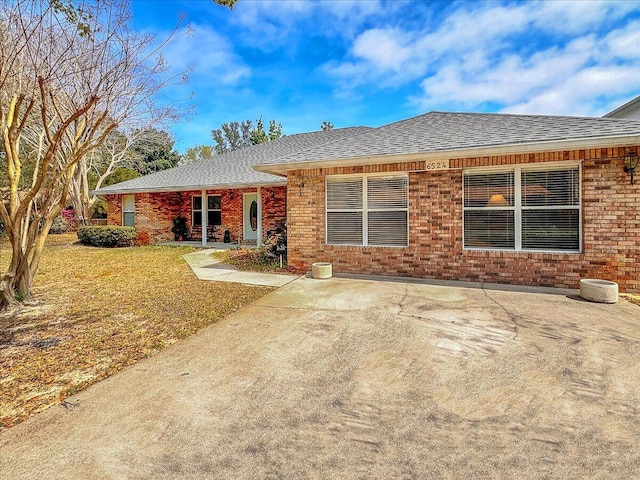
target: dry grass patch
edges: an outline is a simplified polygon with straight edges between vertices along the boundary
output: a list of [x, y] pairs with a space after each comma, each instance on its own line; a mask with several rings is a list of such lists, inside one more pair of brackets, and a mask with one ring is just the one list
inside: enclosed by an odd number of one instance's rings
[[619, 295], [632, 303], [633, 303], [640, 306], [640, 295], [628, 294], [626, 293], [624, 294]]
[[[0, 313], [0, 428], [13, 426], [31, 414], [39, 411], [145, 357], [207, 325], [214, 323], [274, 289], [226, 283], [198, 281], [181, 256], [194, 250], [190, 247], [136, 247], [121, 249], [101, 249], [75, 244], [75, 235], [50, 236], [33, 289], [34, 303], [18, 312]], [[0, 242], [0, 265], [4, 268], [9, 259], [8, 244]]]

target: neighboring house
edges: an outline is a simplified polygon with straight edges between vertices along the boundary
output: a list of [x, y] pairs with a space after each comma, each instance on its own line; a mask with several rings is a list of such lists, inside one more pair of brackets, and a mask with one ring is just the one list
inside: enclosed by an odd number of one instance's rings
[[[640, 251], [637, 238], [640, 233], [640, 184], [630, 185], [630, 177], [623, 169], [625, 158], [640, 151], [640, 121], [601, 118], [433, 112], [374, 129], [348, 129], [326, 141], [311, 142], [278, 155], [253, 155], [261, 145], [233, 152], [235, 160], [249, 164], [261, 175], [272, 175], [254, 180], [253, 192], [262, 190], [263, 222], [269, 216], [268, 189], [281, 188], [278, 199], [285, 195], [282, 177], [286, 177], [286, 199], [288, 263], [308, 270], [313, 262], [331, 261], [335, 272], [577, 288], [580, 278], [594, 277], [617, 281], [622, 291], [640, 292]], [[135, 216], [140, 235], [151, 228], [152, 217], [162, 218], [164, 232], [169, 230], [172, 215], [189, 207], [182, 198], [170, 214], [161, 213], [174, 204], [158, 200], [157, 185], [153, 193], [136, 193]], [[201, 188], [212, 188], [208, 175], [234, 164], [222, 157], [208, 161], [212, 168], [186, 165], [164, 175], [192, 178], [180, 169], [194, 168], [201, 173], [180, 188], [196, 196]], [[122, 187], [133, 182], [148, 182], [153, 175], [110, 187], [118, 196], [109, 197], [109, 223], [120, 223]], [[223, 224], [225, 229], [224, 208], [228, 195], [217, 187], [207, 194], [221, 195]], [[275, 148], [290, 136], [270, 142], [263, 148]], [[155, 227], [153, 239], [161, 237], [161, 229]], [[308, 134], [313, 138], [333, 131]]]
[[251, 243], [259, 242], [269, 232], [281, 228], [286, 222], [286, 180], [280, 177], [255, 171], [252, 167], [256, 163], [269, 162], [333, 141], [367, 131], [367, 127], [347, 128], [285, 136], [278, 139], [141, 177], [99, 189], [94, 192], [107, 200], [108, 224], [136, 226], [139, 244], [167, 242], [174, 239], [171, 229], [175, 218], [182, 215], [186, 218], [193, 239], [201, 239], [203, 244], [213, 241], [223, 241], [225, 231], [229, 232], [230, 240]]
[[603, 116], [603, 118], [614, 118], [625, 119], [640, 120], [640, 96], [635, 98]]

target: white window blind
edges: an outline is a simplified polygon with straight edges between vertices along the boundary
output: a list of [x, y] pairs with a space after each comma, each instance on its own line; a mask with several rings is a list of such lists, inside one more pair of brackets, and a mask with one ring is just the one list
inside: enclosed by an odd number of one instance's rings
[[464, 247], [476, 248], [557, 251], [580, 251], [580, 166], [553, 166], [542, 169], [538, 166], [525, 167], [500, 172], [464, 172]]
[[522, 171], [522, 249], [579, 250], [580, 204], [580, 186], [578, 169], [565, 169], [549, 171]]
[[515, 243], [514, 172], [496, 172], [498, 173], [475, 174], [464, 175], [464, 246], [509, 249], [515, 249]]
[[367, 177], [367, 233], [368, 245], [387, 246], [406, 246], [408, 238], [408, 210], [408, 190], [407, 177]]
[[339, 245], [406, 246], [408, 242], [408, 184], [406, 176], [364, 176], [360, 177], [327, 177], [326, 186], [326, 197], [327, 243]]
[[363, 245], [363, 178], [332, 178], [327, 180], [326, 187], [327, 227], [327, 244]]
[[123, 195], [123, 205], [122, 209], [123, 221], [123, 226], [135, 226], [135, 199], [134, 195]]

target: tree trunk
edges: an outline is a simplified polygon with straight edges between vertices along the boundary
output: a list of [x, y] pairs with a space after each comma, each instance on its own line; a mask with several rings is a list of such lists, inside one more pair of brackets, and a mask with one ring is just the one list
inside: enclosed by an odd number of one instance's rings
[[70, 199], [75, 211], [77, 224], [78, 227], [88, 225], [91, 215], [91, 205], [92, 203], [89, 194], [89, 190], [87, 182], [87, 167], [84, 159], [79, 162], [70, 185]]
[[0, 310], [4, 310], [19, 304], [16, 298], [15, 293], [15, 288], [12, 281], [13, 279], [8, 273], [5, 274], [0, 282]]

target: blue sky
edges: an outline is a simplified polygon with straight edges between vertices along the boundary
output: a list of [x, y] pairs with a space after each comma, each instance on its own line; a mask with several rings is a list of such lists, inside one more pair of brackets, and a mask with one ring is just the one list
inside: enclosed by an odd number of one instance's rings
[[439, 1], [366, 0], [358, 1], [239, 0], [233, 12], [208, 0], [132, 0], [133, 28], [166, 38], [182, 13], [186, 15], [181, 34], [165, 48], [164, 54], [174, 73], [191, 67], [188, 84], [173, 86], [165, 92], [167, 99], [175, 101], [193, 95], [194, 115], [171, 127], [179, 151], [198, 144], [211, 144], [210, 131], [225, 122], [258, 118], [282, 122], [284, 135], [319, 129], [325, 119], [338, 127], [362, 125], [378, 126], [433, 110], [600, 116], [640, 94], [640, 2], [634, 1], [453, 2]]

